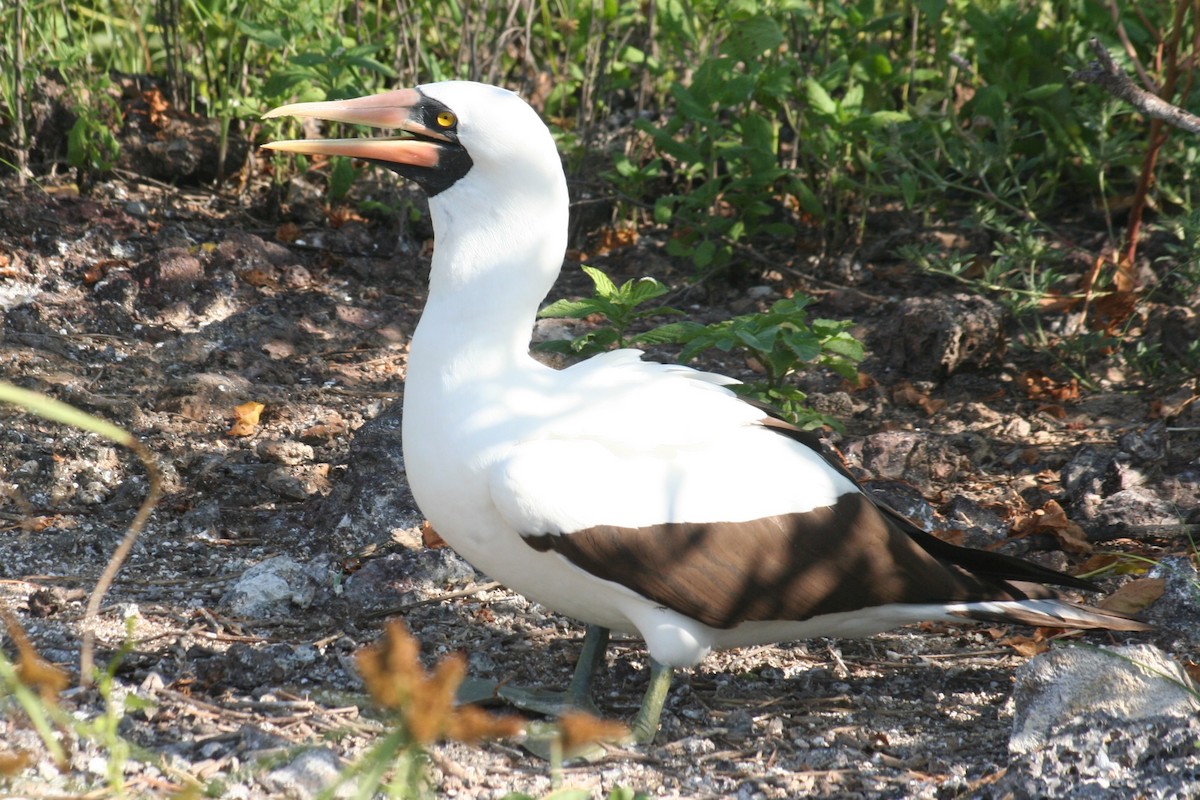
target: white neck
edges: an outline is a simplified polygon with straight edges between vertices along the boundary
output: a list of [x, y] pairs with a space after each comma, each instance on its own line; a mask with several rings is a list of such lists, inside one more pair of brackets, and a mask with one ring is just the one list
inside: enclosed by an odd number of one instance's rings
[[428, 300], [411, 345], [408, 381], [438, 381], [445, 391], [461, 383], [517, 369], [529, 363], [528, 344], [538, 308], [560, 271], [566, 243], [568, 200], [565, 178], [556, 162], [555, 173], [530, 181], [544, 190], [490, 192], [457, 185], [432, 198], [430, 205], [436, 236]]

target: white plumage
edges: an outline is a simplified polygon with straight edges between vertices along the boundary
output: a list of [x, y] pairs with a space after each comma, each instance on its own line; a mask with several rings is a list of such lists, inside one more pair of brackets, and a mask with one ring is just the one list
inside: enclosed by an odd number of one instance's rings
[[[822, 457], [802, 435], [781, 425], [727, 389], [731, 379], [682, 367], [645, 363], [636, 350], [613, 351], [560, 371], [539, 364], [527, 351], [536, 311], [559, 273], [566, 243], [569, 193], [551, 134], [528, 105], [506, 90], [474, 83], [448, 82], [348, 101], [287, 106], [272, 112], [399, 128], [408, 138], [280, 142], [274, 149], [350, 155], [377, 161], [427, 187], [436, 238], [428, 302], [412, 340], [405, 386], [403, 432], [408, 482], [422, 511], [445, 540], [480, 570], [553, 609], [599, 626], [641, 634], [654, 661], [669, 667], [693, 666], [713, 649], [821, 635], [864, 635], [922, 619], [1015, 619], [1053, 625], [1138, 629], [1141, 623], [1067, 604], [1009, 581], [1028, 580], [1084, 586], [1076, 579], [1011, 559], [940, 544], [865, 498], [848, 474]], [[660, 710], [649, 697], [638, 722], [641, 739], [652, 738]]]

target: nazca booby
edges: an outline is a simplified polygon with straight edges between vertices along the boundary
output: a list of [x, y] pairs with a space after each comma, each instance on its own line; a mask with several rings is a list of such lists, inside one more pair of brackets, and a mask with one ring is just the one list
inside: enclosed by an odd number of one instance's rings
[[649, 688], [633, 729], [639, 742], [653, 740], [673, 668], [695, 666], [713, 649], [822, 636], [862, 636], [921, 620], [998, 620], [1057, 627], [1141, 630], [1142, 622], [1059, 600], [1042, 583], [1094, 590], [1086, 581], [1017, 559], [943, 543], [870, 499], [841, 465], [825, 460], [813, 439], [731, 392], [733, 379], [681, 366], [644, 362], [638, 350], [616, 350], [557, 371], [531, 358], [528, 346], [537, 311], [561, 270], [567, 238], [568, 190], [555, 143], [539, 116], [514, 93], [492, 86], [455, 80], [350, 100], [291, 104], [267, 113], [398, 129], [396, 137], [280, 141], [266, 146], [294, 153], [344, 155], [378, 163], [421, 185], [428, 193], [435, 237], [427, 304], [412, 338], [403, 401], [403, 448], [408, 480], [418, 506], [444, 540], [480, 570], [533, 600], [591, 625], [571, 692], [585, 700], [594, 663], [610, 629], [638, 634], [647, 642], [652, 668]]

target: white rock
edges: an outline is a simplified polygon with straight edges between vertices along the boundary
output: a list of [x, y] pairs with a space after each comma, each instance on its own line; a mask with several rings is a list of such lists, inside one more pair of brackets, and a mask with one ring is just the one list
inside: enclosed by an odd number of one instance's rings
[[1065, 647], [1037, 656], [1017, 671], [1013, 700], [1015, 708], [1013, 732], [1009, 742], [1009, 751], [1019, 754], [1029, 753], [1043, 746], [1054, 731], [1086, 713], [1103, 712], [1116, 718], [1132, 721], [1152, 717], [1171, 716], [1186, 717], [1200, 712], [1200, 692], [1180, 665], [1153, 645], [1134, 645], [1114, 648]]

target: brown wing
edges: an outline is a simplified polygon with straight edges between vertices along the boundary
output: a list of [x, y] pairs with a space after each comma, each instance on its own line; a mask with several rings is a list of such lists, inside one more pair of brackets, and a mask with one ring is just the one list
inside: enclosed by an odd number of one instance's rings
[[883, 515], [865, 495], [848, 492], [832, 507], [744, 522], [674, 523], [636, 528], [599, 526], [567, 534], [529, 537], [525, 541], [539, 550], [554, 550], [591, 574], [626, 586], [653, 601], [716, 628], [730, 628], [747, 621], [794, 620], [894, 603], [938, 603], [983, 600], [1017, 600], [1031, 596], [1003, 582], [977, 575], [932, 556]]
[[[940, 603], [1017, 600], [1055, 596], [1043, 583], [1095, 590], [1091, 583], [1017, 558], [953, 545], [926, 533], [886, 505], [875, 502], [864, 493], [852, 492], [842, 495], [834, 506], [742, 522], [670, 523], [637, 528], [599, 526], [566, 534], [528, 536], [526, 542], [540, 551], [553, 550], [591, 574], [624, 585], [655, 602], [717, 628], [729, 628], [748, 621], [794, 620], [894, 603]], [[854, 480], [844, 465], [824, 454], [818, 437], [770, 416], [761, 424], [821, 454], [831, 468]]]

